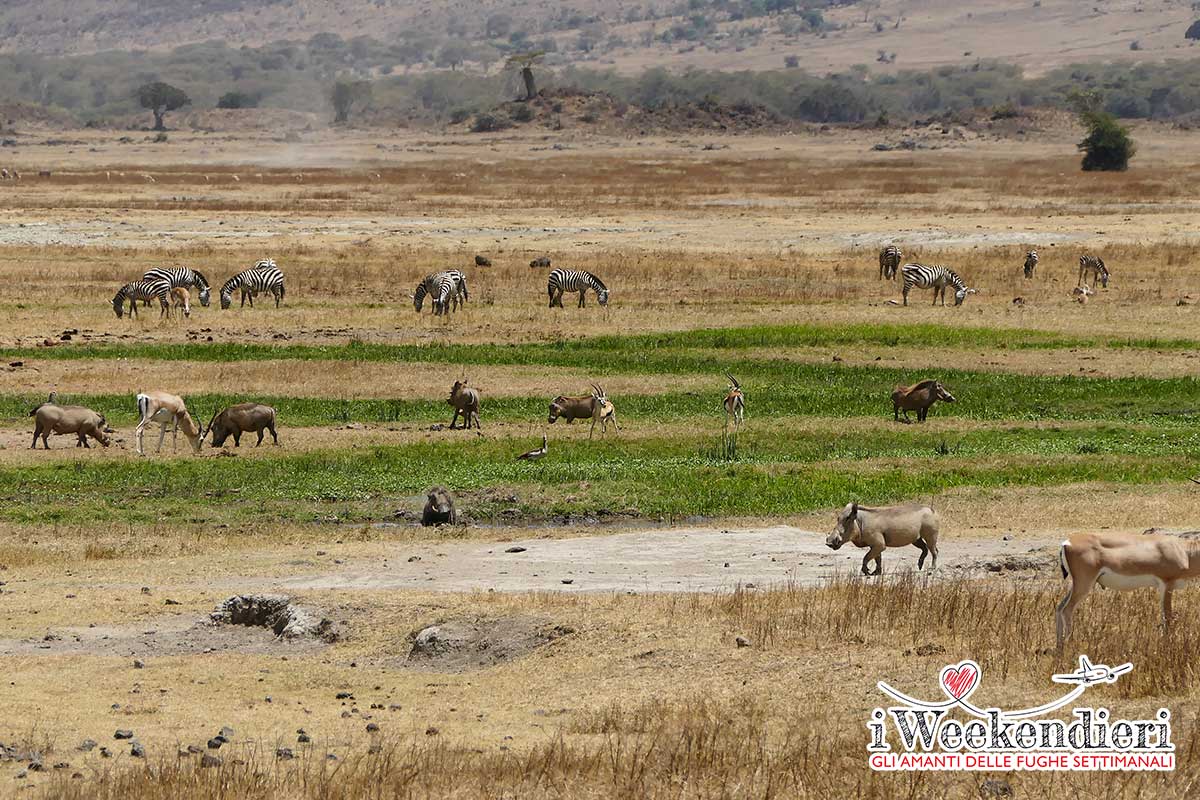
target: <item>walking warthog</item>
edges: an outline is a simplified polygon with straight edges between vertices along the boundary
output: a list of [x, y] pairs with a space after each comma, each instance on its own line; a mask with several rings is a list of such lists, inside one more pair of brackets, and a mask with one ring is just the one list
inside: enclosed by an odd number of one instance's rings
[[[868, 508], [850, 502], [840, 512], [835, 530], [827, 537], [826, 544], [835, 551], [847, 542], [869, 550], [863, 559], [861, 568], [864, 575], [882, 575], [882, 553], [885, 548], [913, 545], [921, 551], [917, 569], [922, 569], [927, 555], [932, 554], [933, 559], [931, 570], [936, 568], [938, 555], [937, 544], [939, 522], [936, 512], [928, 506], [914, 504], [874, 508]], [[872, 559], [876, 564], [875, 572], [869, 572], [867, 566]]]
[[90, 447], [87, 441], [89, 436], [105, 447], [109, 446], [109, 439], [106, 434], [110, 431], [103, 416], [87, 408], [78, 406], [59, 406], [52, 401], [40, 405], [29, 413], [35, 420], [35, 430], [33, 436], [32, 449], [36, 449], [37, 439], [41, 437], [44, 448], [48, 449], [48, 438], [49, 434], [76, 434], [78, 438], [77, 446]]
[[894, 419], [899, 422], [899, 415], [903, 411], [905, 422], [910, 422], [907, 412], [911, 410], [918, 411], [918, 423], [926, 420], [930, 407], [938, 400], [946, 402], [956, 402], [956, 398], [937, 380], [929, 379], [920, 382], [910, 387], [896, 387], [892, 394], [892, 398], [894, 406]]
[[470, 429], [473, 421], [476, 428], [481, 428], [479, 421], [480, 399], [478, 391], [467, 386], [467, 380], [465, 378], [454, 382], [447, 403], [455, 409], [449, 429], [455, 429], [458, 417], [462, 416], [464, 420], [466, 429]]
[[443, 524], [455, 525], [457, 520], [456, 508], [454, 499], [450, 492], [443, 486], [434, 486], [429, 489], [426, 503], [423, 510], [422, 521], [422, 526], [431, 526]]
[[599, 421], [602, 426], [602, 430], [605, 434], [610, 420], [619, 431], [615, 418], [615, 408], [609, 400], [603, 388], [593, 384], [591, 395], [578, 397], [558, 396], [552, 400], [549, 406], [548, 423], [552, 424], [560, 417], [570, 424], [576, 419], [590, 418], [592, 422], [589, 438], [594, 434], [595, 424]]
[[264, 438], [264, 431], [270, 431], [275, 445], [279, 445], [275, 427], [276, 413], [274, 408], [257, 403], [243, 403], [228, 407], [219, 413], [214, 415], [206, 429], [202, 433], [202, 437], [208, 433], [213, 434], [212, 447], [221, 447], [230, 435], [234, 436], [235, 446], [240, 446], [240, 437], [243, 432], [255, 432], [258, 436], [256, 447], [260, 445]]

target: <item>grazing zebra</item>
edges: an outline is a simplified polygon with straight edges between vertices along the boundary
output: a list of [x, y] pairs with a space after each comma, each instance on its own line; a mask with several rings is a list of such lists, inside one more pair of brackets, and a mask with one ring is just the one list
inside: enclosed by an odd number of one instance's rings
[[1027, 280], [1033, 278], [1035, 270], [1039, 260], [1039, 256], [1036, 250], [1027, 251], [1023, 267], [1024, 271], [1024, 276]]
[[448, 270], [427, 275], [417, 287], [413, 296], [415, 310], [419, 313], [423, 307], [424, 300], [427, 295], [432, 298], [433, 311], [436, 316], [455, 311], [469, 299], [465, 275], [460, 270]]
[[1086, 286], [1087, 283], [1085, 279], [1087, 274], [1091, 272], [1092, 278], [1092, 283], [1093, 289], [1098, 279], [1102, 287], [1107, 288], [1107, 284], [1109, 279], [1109, 273], [1102, 259], [1096, 256], [1088, 255], [1082, 255], [1079, 261], [1080, 266], [1079, 275], [1078, 286]]
[[143, 276], [143, 280], [161, 280], [167, 282], [171, 288], [189, 288], [194, 287], [199, 290], [199, 301], [202, 306], [208, 307], [210, 303], [210, 286], [205, 276], [198, 271], [184, 267], [175, 267], [173, 268], [155, 268], [147, 271]]
[[914, 263], [903, 265], [901, 271], [903, 278], [903, 303], [906, 307], [911, 288], [933, 289], [933, 304], [937, 304], [939, 293], [944, 307], [946, 287], [951, 285], [955, 287], [955, 305], [961, 305], [967, 294], [973, 293], [977, 290], [968, 288], [961, 278], [952, 270], [939, 264], [930, 266]]
[[879, 278], [881, 280], [885, 279], [894, 280], [903, 258], [903, 254], [900, 248], [893, 245], [889, 245], [881, 250], [879, 256], [879, 265], [880, 269]]
[[595, 293], [600, 306], [606, 306], [609, 299], [609, 291], [601, 280], [589, 272], [563, 269], [554, 269], [549, 275], [547, 287], [550, 307], [563, 307], [562, 299], [564, 292], [579, 292], [579, 298], [578, 307], [583, 308], [585, 304], [586, 291], [590, 287]]
[[169, 311], [169, 296], [171, 288], [167, 282], [159, 280], [141, 280], [131, 282], [122, 287], [112, 299], [112, 306], [117, 317], [122, 318], [124, 314], [124, 305], [127, 299], [130, 304], [130, 317], [138, 316], [137, 301], [157, 299], [161, 305], [160, 317], [167, 315]]
[[254, 294], [269, 292], [273, 295], [277, 309], [285, 295], [284, 277], [274, 261], [268, 259], [257, 262], [255, 266], [236, 275], [225, 282], [220, 291], [220, 304], [223, 311], [231, 306], [233, 290], [241, 289], [241, 307], [245, 306], [248, 298], [252, 309]]

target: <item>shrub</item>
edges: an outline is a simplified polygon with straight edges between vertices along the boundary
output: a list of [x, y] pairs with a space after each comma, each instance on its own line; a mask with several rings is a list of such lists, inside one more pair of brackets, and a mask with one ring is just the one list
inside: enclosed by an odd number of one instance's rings
[[231, 91], [222, 95], [218, 100], [217, 107], [223, 109], [234, 109], [253, 108], [258, 106], [259, 98], [254, 95], [240, 91]]
[[485, 113], [476, 116], [470, 131], [477, 133], [483, 133], [501, 131], [511, 126], [510, 121], [495, 115]]
[[521, 104], [512, 110], [510, 115], [513, 121], [523, 123], [532, 121], [534, 117], [533, 109], [527, 104]]
[[1084, 152], [1081, 168], [1085, 171], [1122, 171], [1127, 169], [1129, 160], [1136, 154], [1136, 147], [1124, 126], [1120, 125], [1115, 117], [1107, 112], [1094, 110], [1083, 113], [1080, 117], [1088, 129], [1088, 134], [1078, 145], [1078, 149]]

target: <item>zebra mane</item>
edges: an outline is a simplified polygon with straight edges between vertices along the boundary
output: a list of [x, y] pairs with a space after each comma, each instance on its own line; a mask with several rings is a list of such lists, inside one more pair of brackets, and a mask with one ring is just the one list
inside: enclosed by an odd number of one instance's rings
[[240, 285], [244, 277], [251, 270], [246, 270], [235, 275], [229, 279], [222, 285], [221, 294], [226, 294], [231, 293], [233, 289]]
[[594, 288], [596, 288], [607, 291], [606, 285], [595, 275], [589, 272], [584, 272], [584, 274], [588, 276]]
[[206, 277], [202, 273], [194, 269], [190, 269], [196, 281], [196, 285], [202, 287], [208, 287], [210, 285]]

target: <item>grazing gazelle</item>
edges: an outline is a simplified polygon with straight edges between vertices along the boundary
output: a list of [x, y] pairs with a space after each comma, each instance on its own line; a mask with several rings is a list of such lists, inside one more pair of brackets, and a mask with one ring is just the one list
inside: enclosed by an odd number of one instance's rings
[[1071, 632], [1074, 610], [1097, 584], [1106, 589], [1126, 590], [1147, 587], [1157, 588], [1161, 598], [1162, 621], [1164, 634], [1168, 633], [1171, 620], [1171, 595], [1181, 581], [1200, 577], [1200, 542], [1167, 535], [1110, 533], [1106, 534], [1081, 533], [1070, 537], [1062, 543], [1060, 550], [1060, 565], [1063, 577], [1072, 581], [1067, 594], [1055, 609], [1057, 647], [1060, 651]]
[[739, 383], [728, 371], [726, 375], [730, 383], [730, 388], [723, 401], [726, 417], [726, 426], [732, 416], [735, 426], [740, 426], [744, 418], [744, 396]]
[[160, 452], [169, 423], [173, 427], [173, 449], [177, 448], [177, 437], [181, 426], [194, 452], [199, 452], [203, 437], [203, 433], [189, 413], [182, 398], [163, 392], [151, 392], [137, 395], [137, 405], [140, 417], [136, 430], [136, 453], [144, 456], [143, 437], [146, 426], [151, 422], [157, 422], [161, 424], [160, 436], [156, 452]]

